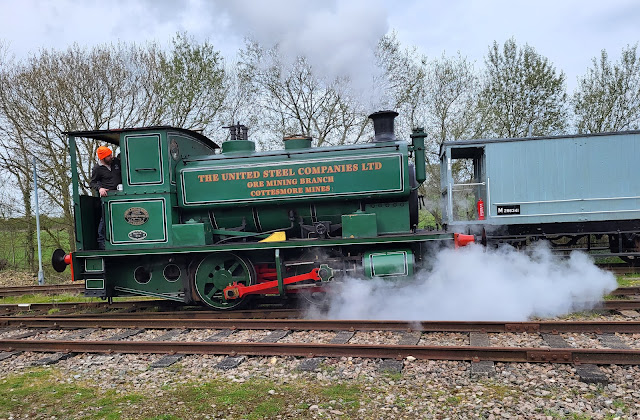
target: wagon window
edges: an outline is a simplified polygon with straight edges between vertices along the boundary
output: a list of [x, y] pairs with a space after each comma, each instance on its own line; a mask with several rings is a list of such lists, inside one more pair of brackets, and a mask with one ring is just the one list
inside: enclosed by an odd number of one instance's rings
[[466, 221], [478, 219], [477, 202], [481, 200], [486, 203], [488, 200], [486, 195], [487, 189], [487, 182], [485, 170], [485, 158], [484, 147], [451, 147], [451, 166], [449, 170], [449, 181], [448, 190], [452, 192], [450, 200], [452, 221]]

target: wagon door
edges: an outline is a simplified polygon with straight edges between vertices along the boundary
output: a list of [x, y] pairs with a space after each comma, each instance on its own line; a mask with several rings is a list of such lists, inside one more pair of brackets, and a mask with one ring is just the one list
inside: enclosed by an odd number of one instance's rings
[[475, 146], [450, 144], [446, 148], [441, 161], [441, 167], [443, 206], [443, 223], [448, 224], [471, 221], [479, 219], [477, 203], [481, 199], [484, 203], [484, 208], [488, 210], [490, 201], [487, 178], [485, 149], [484, 145]]

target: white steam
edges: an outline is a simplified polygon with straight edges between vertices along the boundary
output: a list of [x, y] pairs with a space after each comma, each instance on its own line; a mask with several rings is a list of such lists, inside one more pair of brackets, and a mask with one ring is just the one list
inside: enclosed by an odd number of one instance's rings
[[[413, 281], [393, 281], [377, 279], [347, 279], [328, 298], [328, 313], [323, 315], [331, 319], [377, 319], [414, 320], [523, 321], [533, 316], [546, 317], [561, 315], [572, 311], [590, 309], [600, 301], [603, 295], [616, 288], [617, 284], [614, 275], [596, 267], [588, 255], [574, 251], [569, 258], [562, 259], [553, 255], [543, 241], [525, 253], [506, 246], [497, 250], [486, 250], [478, 245], [471, 245], [457, 250], [447, 249], [437, 252], [432, 269], [418, 273]], [[309, 309], [309, 316], [318, 316], [317, 310]]]
[[372, 78], [378, 74], [374, 64], [374, 53], [378, 40], [389, 31], [387, 7], [379, 0], [324, 1], [320, 2], [309, 0], [292, 1], [280, 0], [264, 2], [249, 0], [224, 1], [218, 0], [211, 3], [212, 15], [216, 17], [216, 21], [226, 32], [227, 36], [234, 35], [240, 38], [247, 37], [258, 42], [268, 50], [277, 44], [286, 61], [293, 62], [298, 56], [305, 56], [317, 74], [326, 78], [349, 77], [355, 89], [372, 89]]

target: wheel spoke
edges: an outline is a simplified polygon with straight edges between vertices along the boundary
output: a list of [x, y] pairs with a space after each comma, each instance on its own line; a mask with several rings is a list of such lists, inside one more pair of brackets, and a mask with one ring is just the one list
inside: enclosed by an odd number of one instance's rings
[[239, 261], [235, 261], [234, 263], [228, 270], [229, 273], [233, 274], [234, 270], [240, 265]]
[[246, 301], [249, 297], [227, 301], [224, 297], [223, 290], [227, 285], [236, 282], [248, 286], [253, 284], [255, 275], [252, 264], [248, 261], [237, 255], [229, 253], [212, 253], [201, 260], [199, 267], [196, 271], [196, 278], [194, 278], [194, 285], [203, 302], [209, 306], [218, 309], [232, 309], [239, 306]]

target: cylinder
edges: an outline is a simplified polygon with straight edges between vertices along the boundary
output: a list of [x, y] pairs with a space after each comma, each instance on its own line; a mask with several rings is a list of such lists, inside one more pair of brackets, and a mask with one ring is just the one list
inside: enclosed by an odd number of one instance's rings
[[225, 141], [222, 145], [222, 153], [237, 153], [241, 152], [246, 153], [251, 153], [255, 151], [255, 144], [253, 141], [245, 140], [231, 140]]
[[311, 147], [312, 139], [311, 137], [299, 135], [284, 137], [285, 150], [290, 150], [307, 149]]

